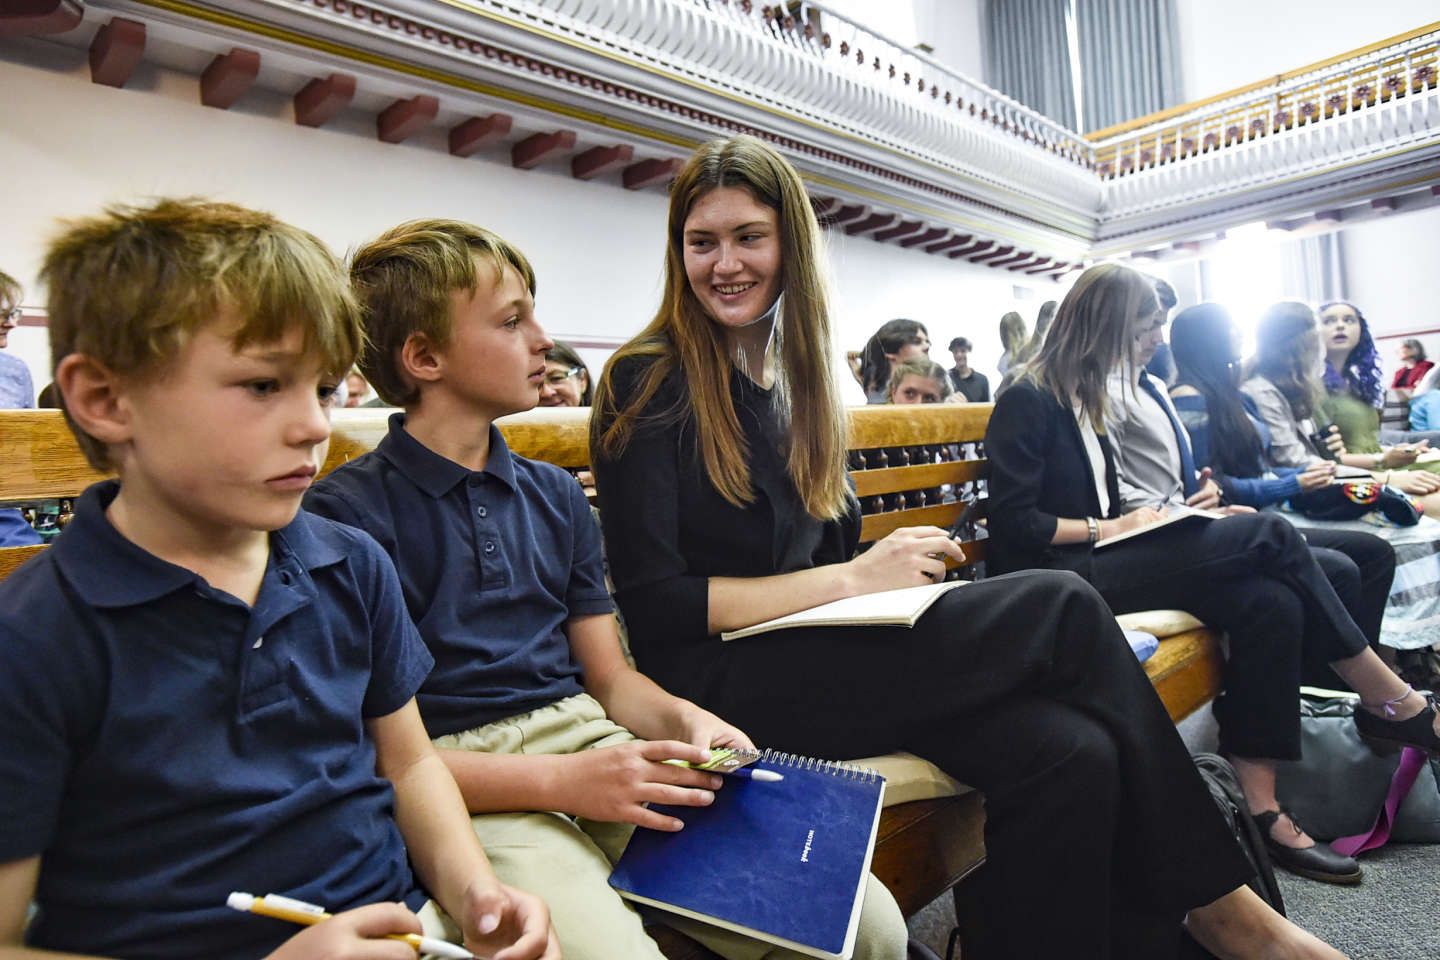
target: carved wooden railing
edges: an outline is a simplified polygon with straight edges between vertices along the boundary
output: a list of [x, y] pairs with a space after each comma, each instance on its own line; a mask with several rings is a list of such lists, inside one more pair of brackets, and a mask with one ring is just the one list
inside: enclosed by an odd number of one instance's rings
[[1333, 122], [1435, 90], [1440, 69], [1440, 23], [1432, 23], [1414, 31], [1202, 101], [1187, 104], [1091, 133], [1097, 175], [1110, 181], [1149, 169], [1207, 155], [1290, 131]]

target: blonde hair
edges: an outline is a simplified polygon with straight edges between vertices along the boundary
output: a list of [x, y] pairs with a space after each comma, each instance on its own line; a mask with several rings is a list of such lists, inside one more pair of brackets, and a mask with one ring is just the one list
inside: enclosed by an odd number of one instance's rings
[[444, 348], [454, 332], [450, 296], [455, 291], [475, 292], [481, 281], [477, 258], [494, 266], [497, 285], [507, 266], [515, 268], [533, 297], [537, 283], [530, 263], [520, 251], [495, 233], [470, 223], [442, 218], [408, 221], [389, 230], [355, 252], [350, 265], [351, 282], [362, 308], [365, 327], [371, 347], [361, 358], [360, 368], [379, 396], [390, 406], [409, 406], [420, 400], [419, 388], [403, 373], [400, 352], [411, 335], [421, 334], [436, 348]]
[[886, 402], [894, 403], [893, 396], [895, 391], [908, 375], [932, 380], [939, 384], [940, 400], [944, 400], [953, 394], [953, 389], [947, 372], [942, 365], [927, 359], [913, 359], [896, 363], [889, 377], [886, 387]]
[[[235, 348], [275, 341], [297, 325], [303, 331], [305, 352], [317, 355], [337, 375], [350, 367], [363, 347], [363, 329], [340, 262], [319, 239], [268, 214], [232, 204], [195, 199], [163, 199], [148, 207], [114, 206], [97, 216], [71, 221], [49, 247], [39, 277], [48, 289], [48, 319], [53, 372], [70, 353], [85, 354], [120, 376], [161, 375], [193, 333], [214, 320], [221, 308], [232, 308], [243, 320], [231, 339]], [[113, 467], [106, 445], [82, 431], [66, 411], [66, 418], [89, 462], [99, 470]]]
[[1021, 354], [1024, 350], [1027, 342], [1027, 332], [1025, 323], [1019, 312], [1011, 311], [1003, 315], [999, 324], [999, 335], [1004, 352], [1004, 356], [1008, 358], [1012, 364], [1018, 362]]
[[1115, 264], [1100, 264], [1085, 271], [1062, 301], [1038, 354], [1025, 366], [1022, 376], [1053, 395], [1067, 410], [1076, 399], [1096, 430], [1102, 432], [1107, 409], [1106, 384], [1111, 373], [1119, 364], [1128, 375], [1135, 366], [1130, 345], [1133, 339], [1132, 322], [1139, 316], [1157, 314], [1160, 309], [1152, 282], [1138, 271]]
[[[671, 188], [663, 299], [657, 313], [643, 331], [613, 354], [596, 386], [596, 416], [592, 418], [592, 453], [612, 458], [620, 456], [662, 382], [677, 370], [683, 374], [687, 386], [670, 408], [652, 415], [667, 422], [693, 416], [704, 469], [715, 489], [737, 508], [754, 499], [745, 439], [730, 392], [730, 378], [736, 366], [720, 327], [707, 315], [690, 286], [684, 263], [683, 227], [695, 202], [710, 191], [722, 187], [742, 188], [777, 213], [781, 250], [782, 305], [776, 320], [776, 406], [788, 424], [787, 471], [809, 515], [826, 521], [844, 515], [851, 502], [845, 472], [846, 424], [831, 366], [832, 339], [818, 223], [799, 175], [778, 152], [753, 137], [741, 136], [703, 144], [683, 167]], [[632, 358], [651, 360], [630, 397], [617, 399], [612, 380], [617, 365]]]

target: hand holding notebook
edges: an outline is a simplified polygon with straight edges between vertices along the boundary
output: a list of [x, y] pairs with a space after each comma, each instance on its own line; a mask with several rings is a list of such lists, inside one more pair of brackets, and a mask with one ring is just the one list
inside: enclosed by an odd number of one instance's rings
[[779, 782], [728, 779], [710, 807], [680, 811], [687, 825], [679, 834], [637, 830], [611, 875], [611, 886], [628, 899], [716, 924], [811, 956], [842, 959], [852, 955], [883, 799], [885, 780], [869, 770], [767, 751], [751, 768], [782, 774]]

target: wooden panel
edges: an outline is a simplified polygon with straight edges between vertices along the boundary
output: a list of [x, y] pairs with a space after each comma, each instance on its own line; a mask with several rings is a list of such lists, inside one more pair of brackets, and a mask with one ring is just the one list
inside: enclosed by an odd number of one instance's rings
[[947, 528], [957, 520], [964, 505], [958, 501], [946, 504], [874, 514], [863, 517], [860, 534], [860, 542], [869, 542], [881, 539], [897, 529], [914, 526], [932, 525]]
[[1223, 660], [1217, 633], [1207, 628], [1187, 632], [1162, 640], [1157, 651], [1145, 664], [1145, 669], [1173, 720], [1177, 722], [1195, 711], [1218, 695], [1221, 687]]
[[86, 463], [61, 413], [54, 410], [2, 410], [0, 414], [0, 463], [5, 465], [0, 472], [0, 501], [21, 502], [77, 496], [83, 489], [104, 476]]
[[911, 406], [899, 417], [895, 406], [875, 405], [849, 408], [849, 435], [847, 447], [851, 449], [864, 449], [977, 441], [983, 440], [993, 404], [945, 404]]
[[0, 581], [5, 580], [22, 564], [46, 548], [42, 545], [32, 545], [0, 548]]
[[895, 492], [927, 489], [946, 484], [963, 484], [988, 476], [988, 462], [981, 459], [931, 464], [923, 464], [855, 471], [850, 472], [855, 482], [857, 495], [863, 497]]
[[537, 408], [526, 413], [500, 419], [497, 423], [512, 451], [525, 457], [546, 461], [568, 469], [588, 466], [590, 462], [588, 446], [589, 408], [557, 407], [553, 408]]
[[904, 916], [910, 917], [982, 863], [984, 859], [983, 831], [984, 825], [983, 797], [973, 791], [961, 796], [915, 801], [886, 809], [882, 814], [871, 871], [891, 890]]

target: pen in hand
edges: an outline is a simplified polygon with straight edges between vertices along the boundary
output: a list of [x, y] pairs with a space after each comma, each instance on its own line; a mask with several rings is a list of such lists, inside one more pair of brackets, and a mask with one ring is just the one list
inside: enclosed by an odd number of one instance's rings
[[[227, 906], [238, 911], [247, 912], [308, 926], [320, 923], [332, 916], [321, 907], [280, 895], [268, 894], [260, 897], [242, 892], [231, 892], [226, 900]], [[474, 954], [463, 948], [445, 941], [412, 933], [400, 934], [389, 934], [385, 938], [406, 942], [420, 954], [432, 955], [453, 960], [475, 960]]]
[[712, 748], [710, 760], [704, 763], [693, 763], [679, 759], [670, 759], [662, 762], [672, 765], [751, 780], [758, 782], [783, 782], [784, 776], [776, 772], [762, 769], [752, 770], [748, 765], [761, 757], [758, 751], [742, 750], [731, 748]]

